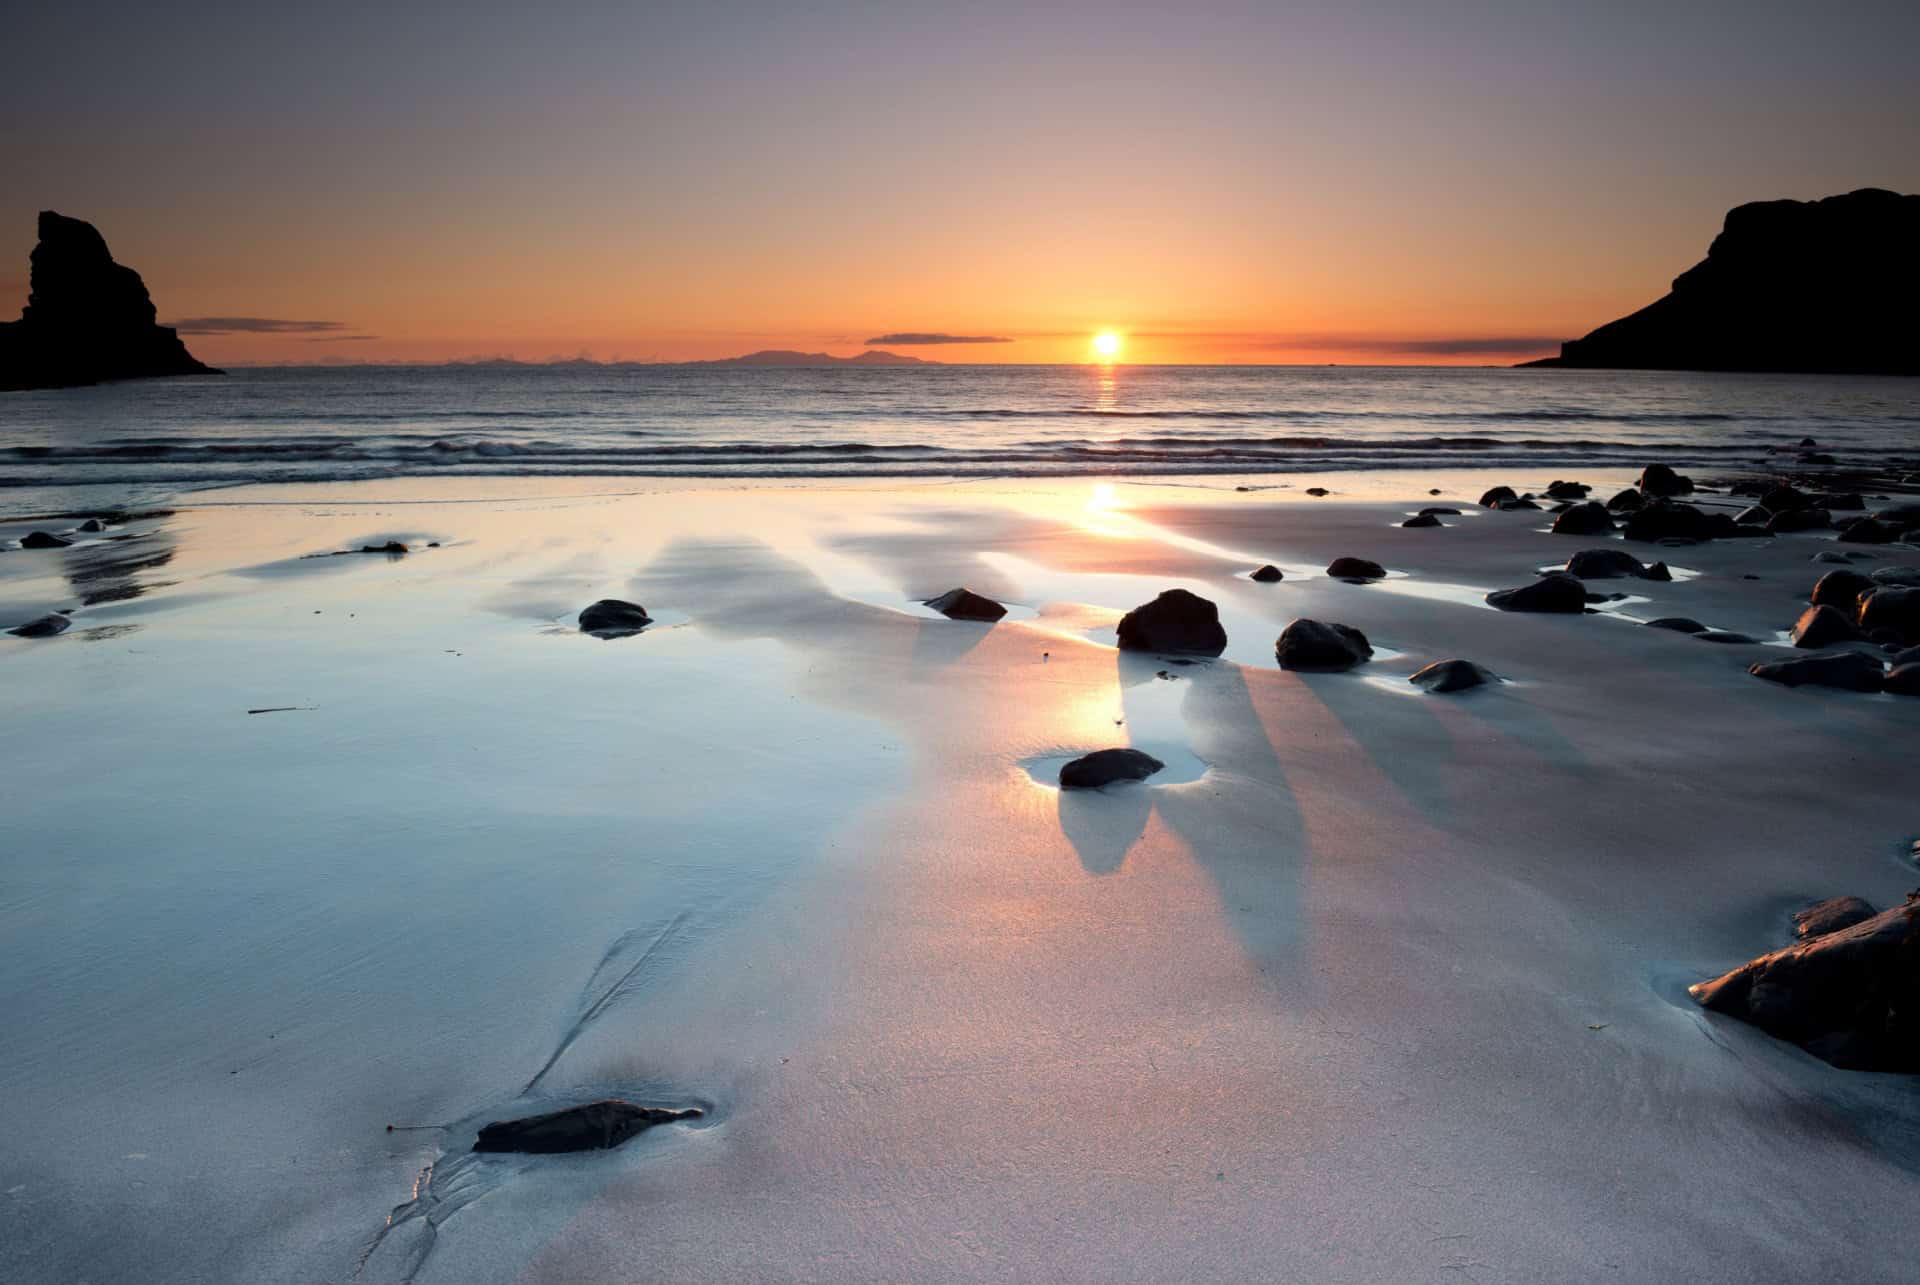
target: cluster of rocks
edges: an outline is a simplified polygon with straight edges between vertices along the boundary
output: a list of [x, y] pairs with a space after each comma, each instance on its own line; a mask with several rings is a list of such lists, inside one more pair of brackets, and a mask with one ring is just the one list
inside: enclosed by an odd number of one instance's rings
[[1750, 483], [1737, 486], [1734, 491], [1756, 501], [1733, 517], [1736, 526], [1765, 530], [1768, 534], [1786, 534], [1834, 529], [1841, 543], [1877, 545], [1895, 543], [1920, 535], [1920, 505], [1902, 503], [1867, 515], [1865, 498], [1857, 492], [1809, 492], [1789, 482]]
[[[1883, 691], [1920, 696], [1920, 570], [1887, 566], [1867, 575], [1851, 569], [1837, 569], [1824, 574], [1809, 593], [1809, 604], [1790, 629], [1793, 645], [1819, 654], [1753, 665], [1749, 671], [1757, 677], [1791, 686], [1814, 685], [1866, 692]], [[1880, 656], [1890, 656], [1890, 669]]]
[[1920, 891], [1901, 905], [1879, 913], [1860, 897], [1840, 897], [1811, 906], [1793, 916], [1797, 942], [1757, 958], [1717, 978], [1690, 986], [1690, 995], [1705, 1008], [1744, 1020], [1841, 1068], [1889, 1072], [1920, 1073]]

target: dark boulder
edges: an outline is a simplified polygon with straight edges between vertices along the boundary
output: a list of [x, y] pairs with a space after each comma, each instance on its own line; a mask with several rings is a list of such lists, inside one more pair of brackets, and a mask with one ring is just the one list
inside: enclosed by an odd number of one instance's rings
[[1758, 504], [1774, 515], [1814, 506], [1811, 497], [1790, 484], [1781, 484], [1762, 492], [1758, 499]]
[[1001, 604], [962, 587], [958, 587], [929, 600], [923, 604], [952, 619], [994, 623], [1005, 616], [1007, 609]]
[[1897, 635], [1902, 642], [1920, 642], [1920, 588], [1881, 586], [1859, 598], [1855, 623], [1870, 636], [1877, 630], [1886, 629]]
[[1775, 534], [1787, 534], [1831, 528], [1831, 515], [1825, 509], [1811, 508], [1797, 508], [1776, 512], [1766, 525], [1767, 530]]
[[1587, 536], [1610, 532], [1614, 529], [1613, 519], [1606, 507], [1596, 502], [1588, 501], [1569, 508], [1559, 514], [1552, 525], [1552, 533]]
[[1835, 607], [1851, 615], [1857, 613], [1859, 596], [1877, 587], [1875, 582], [1867, 576], [1851, 570], [1836, 570], [1825, 574], [1816, 583], [1808, 599], [1813, 605]]
[[1176, 588], [1162, 592], [1154, 601], [1137, 607], [1123, 616], [1118, 625], [1118, 646], [1123, 650], [1174, 653], [1188, 653], [1217, 656], [1225, 650], [1227, 637], [1215, 604], [1188, 591]]
[[1545, 493], [1549, 499], [1583, 500], [1591, 491], [1591, 486], [1573, 481], [1556, 480], [1550, 483]]
[[1673, 578], [1671, 570], [1664, 561], [1657, 561], [1647, 564], [1641, 573], [1641, 578], [1651, 581], [1662, 582], [1671, 582]]
[[1836, 538], [1843, 543], [1878, 545], [1893, 543], [1900, 539], [1902, 532], [1870, 516], [1849, 521], [1840, 530]]
[[1796, 937], [1807, 940], [1845, 929], [1874, 917], [1878, 912], [1871, 904], [1860, 898], [1852, 896], [1840, 896], [1821, 901], [1794, 913], [1792, 919]]
[[1439, 521], [1438, 517], [1431, 514], [1422, 513], [1403, 520], [1399, 525], [1404, 528], [1413, 529], [1442, 527], [1444, 524]]
[[1791, 629], [1791, 640], [1796, 647], [1816, 650], [1843, 643], [1863, 640], [1863, 636], [1846, 616], [1830, 605], [1808, 606]]
[[1897, 695], [1920, 696], [1920, 662], [1911, 662], [1903, 664], [1897, 664], [1887, 672], [1883, 680], [1883, 690]]
[[137, 271], [114, 262], [104, 240], [91, 224], [46, 210], [38, 215], [38, 243], [31, 254], [30, 296], [18, 322], [0, 324], [0, 389], [69, 387], [119, 379], [217, 373], [190, 356], [173, 329], [156, 325], [156, 309]]
[[1116, 782], [1143, 780], [1165, 768], [1163, 762], [1141, 751], [1131, 748], [1113, 748], [1094, 752], [1073, 760], [1062, 767], [1059, 774], [1059, 783], [1063, 789], [1097, 789]]
[[1894, 526], [1904, 528], [1920, 526], [1920, 503], [1907, 503], [1879, 509], [1873, 515], [1880, 520]]
[[1606, 507], [1612, 512], [1631, 512], [1639, 509], [1645, 502], [1642, 493], [1636, 489], [1627, 489], [1617, 493], [1606, 502]]
[[1876, 585], [1899, 587], [1920, 587], [1920, 567], [1894, 566], [1878, 567], [1869, 574]]
[[1882, 688], [1883, 676], [1880, 661], [1857, 651], [1841, 651], [1771, 662], [1756, 663], [1748, 668], [1751, 674], [1762, 679], [1790, 686], [1810, 685], [1832, 687], [1850, 691], [1875, 692]]
[[1798, 1045], [1838, 1068], [1869, 1071], [1920, 1072], [1920, 908], [1911, 900], [1907, 904], [1760, 957], [1716, 979], [1689, 987], [1691, 995], [1705, 1008], [1747, 1021], [1776, 1037]]
[[1706, 626], [1697, 621], [1682, 617], [1662, 617], [1645, 622], [1646, 627], [1655, 628], [1696, 635], [1707, 632]]
[[1463, 690], [1499, 681], [1496, 675], [1478, 664], [1460, 658], [1453, 658], [1436, 662], [1420, 669], [1409, 678], [1410, 683], [1436, 693], [1446, 693]]
[[621, 600], [606, 599], [595, 602], [579, 614], [578, 623], [580, 631], [605, 637], [612, 637], [636, 633], [651, 623], [651, 618], [642, 606]]
[[1857, 493], [1823, 493], [1813, 497], [1813, 502], [1816, 506], [1825, 508], [1832, 512], [1856, 512], [1865, 510], [1864, 497]]
[[1498, 508], [1504, 504], [1518, 499], [1516, 492], [1509, 486], [1498, 486], [1485, 491], [1478, 501], [1480, 506], [1490, 508]]
[[1283, 573], [1275, 566], [1269, 564], [1262, 566], [1251, 573], [1249, 578], [1257, 582], [1267, 583], [1280, 582], [1283, 578]]
[[1700, 541], [1713, 539], [1718, 529], [1701, 509], [1691, 505], [1664, 501], [1648, 504], [1628, 516], [1623, 533], [1627, 540], [1646, 542], [1674, 539]]
[[605, 1100], [521, 1119], [495, 1122], [480, 1128], [473, 1152], [509, 1152], [531, 1154], [554, 1154], [614, 1148], [654, 1125], [701, 1117], [699, 1109], [680, 1110], [646, 1107], [618, 1100]]
[[21, 540], [22, 549], [50, 549], [71, 547], [72, 541], [51, 533], [36, 530], [30, 533]]
[[1624, 550], [1601, 548], [1580, 551], [1567, 560], [1564, 571], [1582, 579], [1599, 579], [1643, 576], [1648, 569], [1638, 558]]
[[1503, 501], [1497, 506], [1500, 511], [1510, 512], [1515, 511], [1539, 511], [1541, 506], [1536, 503], [1531, 499], [1525, 497]]
[[65, 614], [56, 612], [36, 619], [7, 630], [9, 634], [24, 638], [38, 638], [56, 636], [69, 628], [72, 622]]
[[1359, 579], [1368, 580], [1385, 578], [1386, 569], [1378, 563], [1366, 559], [1354, 557], [1339, 557], [1327, 566], [1326, 574], [1331, 577], [1342, 579]]
[[1637, 483], [1639, 489], [1645, 496], [1663, 498], [1692, 493], [1695, 488], [1691, 478], [1678, 474], [1669, 466], [1662, 464], [1653, 464], [1645, 467]]
[[1371, 658], [1372, 649], [1363, 632], [1345, 625], [1308, 619], [1296, 619], [1287, 625], [1276, 641], [1276, 660], [1282, 669], [1312, 671], [1344, 671]]
[[1578, 578], [1562, 573], [1550, 573], [1532, 583], [1514, 588], [1490, 592], [1484, 597], [1487, 603], [1504, 611], [1531, 612], [1580, 613], [1586, 610], [1586, 591]]

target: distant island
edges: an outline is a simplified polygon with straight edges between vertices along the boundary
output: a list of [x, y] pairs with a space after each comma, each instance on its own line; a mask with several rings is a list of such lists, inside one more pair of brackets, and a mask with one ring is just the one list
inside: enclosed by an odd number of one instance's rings
[[1671, 293], [1644, 308], [1563, 345], [1561, 356], [1522, 363], [1526, 367], [1604, 368], [1800, 373], [1920, 374], [1920, 196], [1865, 189], [1810, 202], [1782, 200], [1744, 204], [1731, 210], [1704, 260], [1673, 280]]
[[737, 357], [681, 363], [686, 365], [760, 367], [912, 366], [944, 364], [912, 356], [898, 354], [882, 350], [869, 350], [852, 357], [838, 357], [822, 352], [808, 353], [792, 350], [761, 350]]
[[38, 243], [31, 254], [30, 298], [18, 322], [0, 323], [0, 390], [73, 387], [113, 380], [166, 376], [220, 374], [191, 356], [173, 328], [156, 325], [156, 308], [138, 272], [114, 261], [101, 234], [90, 223], [45, 210], [38, 215]]

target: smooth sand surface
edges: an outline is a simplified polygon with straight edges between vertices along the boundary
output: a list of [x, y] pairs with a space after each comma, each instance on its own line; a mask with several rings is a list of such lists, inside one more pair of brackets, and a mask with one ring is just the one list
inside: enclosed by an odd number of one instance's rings
[[[1780, 645], [1718, 646], [1635, 623], [1673, 614], [1772, 640], [1801, 610], [1830, 534], [1653, 551], [1693, 576], [1590, 584], [1634, 598], [1579, 617], [1500, 614], [1478, 600], [1600, 541], [1547, 535], [1545, 514], [1468, 512], [1439, 531], [1397, 527], [1416, 508], [1550, 480], [1506, 474], [1316, 479], [1333, 497], [1231, 485], [667, 486], [614, 496], [603, 482], [399, 483], [237, 491], [55, 551], [0, 553], [0, 627], [80, 605], [65, 636], [0, 640], [8, 761], [1, 818], [0, 1275], [10, 1280], [447, 1281], [1252, 1278], [1416, 1281], [1912, 1279], [1902, 1235], [1919, 1201], [1920, 1096], [1910, 1078], [1848, 1073], [1692, 1005], [1683, 988], [1787, 940], [1791, 909], [1839, 893], [1893, 905], [1915, 884], [1917, 699], [1778, 687], [1744, 672]], [[709, 1111], [603, 1154], [466, 1157], [480, 1123], [606, 1096]], [[1118, 614], [1176, 584], [1218, 601], [1231, 640], [1224, 660], [1183, 666], [1112, 650]], [[1377, 658], [1346, 675], [1279, 672], [1271, 641], [1297, 615], [1364, 629]], [[1133, 743], [1170, 762], [1165, 782], [1062, 795], [1034, 765]], [[660, 623], [627, 640], [582, 637], [574, 613], [607, 595], [644, 602]], [[1456, 696], [1422, 694], [1406, 675], [1457, 654], [1512, 681]], [[961, 583], [1015, 607], [994, 626], [937, 619], [915, 602]], [[1371, 557], [1400, 575], [1357, 586], [1319, 574], [1335, 555]], [[303, 557], [393, 538], [424, 546], [406, 556]], [[1287, 571], [1273, 586], [1244, 579], [1262, 561]], [[1902, 546], [1864, 565], [1920, 563]]]

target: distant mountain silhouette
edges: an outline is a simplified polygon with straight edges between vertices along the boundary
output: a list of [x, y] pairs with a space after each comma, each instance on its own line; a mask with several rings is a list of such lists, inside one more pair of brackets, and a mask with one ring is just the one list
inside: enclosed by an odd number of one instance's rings
[[137, 271], [114, 262], [104, 240], [91, 224], [46, 210], [38, 216], [38, 244], [31, 254], [31, 294], [19, 322], [0, 323], [0, 389], [58, 388], [129, 378], [220, 373], [193, 358], [172, 328], [156, 325], [156, 309]]
[[1562, 355], [1522, 364], [1535, 367], [1676, 369], [1779, 372], [1920, 374], [1920, 196], [1866, 189], [1810, 202], [1783, 200], [1745, 204], [1731, 210], [1704, 260], [1675, 279], [1670, 293], [1651, 305], [1562, 345]]
[[807, 353], [791, 350], [762, 350], [738, 357], [685, 363], [691, 365], [724, 366], [783, 367], [895, 366], [942, 364], [916, 357], [879, 350], [870, 350], [853, 357], [838, 357], [825, 353]]

